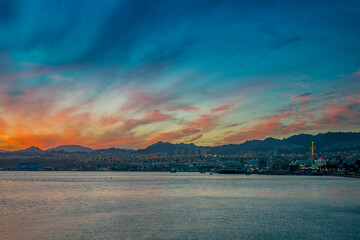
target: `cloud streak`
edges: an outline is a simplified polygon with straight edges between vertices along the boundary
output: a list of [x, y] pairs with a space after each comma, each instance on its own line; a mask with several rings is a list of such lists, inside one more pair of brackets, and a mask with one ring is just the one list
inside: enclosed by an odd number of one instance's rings
[[62, 144], [80, 144], [96, 148], [105, 147], [142, 147], [160, 140], [164, 141], [204, 143], [209, 145], [233, 143], [275, 135], [280, 137], [302, 132], [340, 130], [358, 131], [360, 74], [359, 46], [360, 34], [354, 22], [358, 19], [358, 13], [352, 9], [360, 9], [359, 1], [348, 1], [342, 4], [341, 10], [336, 6], [322, 2], [284, 4], [282, 0], [263, 2], [190, 0], [180, 1], [118, 1], [114, 0], [104, 1], [51, 1], [39, 0], [35, 5], [32, 1], [2, 0], [0, 7], [0, 149], [19, 149], [35, 145], [45, 149]]

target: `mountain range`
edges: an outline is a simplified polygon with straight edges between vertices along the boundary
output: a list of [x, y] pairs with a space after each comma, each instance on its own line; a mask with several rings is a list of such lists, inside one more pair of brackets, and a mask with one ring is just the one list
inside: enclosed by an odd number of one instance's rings
[[210, 147], [203, 147], [192, 144], [186, 144], [182, 143], [178, 144], [173, 144], [166, 142], [159, 142], [148, 147], [137, 151], [139, 153], [145, 153], [149, 154], [159, 152], [165, 152], [171, 155], [180, 152], [188, 153], [188, 151], [198, 148], [198, 152], [205, 148], [208, 153], [217, 154], [233, 154], [250, 151], [258, 152], [261, 151], [276, 151], [279, 153], [304, 153], [308, 152], [312, 142], [314, 142], [317, 151], [321, 152], [330, 151], [360, 150], [360, 133], [351, 133], [353, 132], [345, 133], [339, 132], [337, 133], [327, 133], [315, 135], [303, 134], [296, 135], [283, 139], [267, 138], [263, 140], [255, 140], [247, 141], [241, 144], [232, 144]]
[[22, 150], [11, 152], [0, 150], [0, 154], [38, 155], [41, 154], [60, 154], [73, 153], [96, 154], [145, 154], [166, 153], [170, 155], [179, 154], [201, 154], [206, 152], [214, 154], [233, 154], [251, 151], [257, 152], [262, 151], [276, 151], [279, 153], [304, 153], [308, 152], [312, 142], [314, 142], [317, 151], [321, 152], [330, 151], [360, 150], [360, 132], [330, 132], [328, 133], [314, 135], [306, 134], [301, 134], [282, 139], [268, 138], [261, 140], [253, 140], [238, 144], [232, 144], [208, 147], [198, 146], [192, 143], [188, 144], [182, 143], [175, 144], [167, 142], [159, 142], [151, 145], [143, 149], [134, 150], [117, 148], [99, 149], [96, 150], [78, 145], [63, 145], [44, 151], [37, 147], [32, 147]]
[[302, 134], [296, 135], [280, 140], [281, 139], [268, 138], [264, 140], [257, 140], [247, 141], [241, 144], [233, 144], [213, 147], [209, 148], [211, 153], [224, 154], [232, 154], [243, 151], [276, 151], [279, 153], [303, 153], [308, 152], [313, 141], [317, 151], [321, 152], [330, 151], [359, 150], [360, 150], [360, 133], [340, 133], [327, 133], [315, 135], [306, 134]]
[[74, 152], [92, 152], [93, 150], [93, 149], [85, 147], [78, 145], [60, 145], [60, 146], [46, 150], [47, 151], [63, 151], [71, 153]]

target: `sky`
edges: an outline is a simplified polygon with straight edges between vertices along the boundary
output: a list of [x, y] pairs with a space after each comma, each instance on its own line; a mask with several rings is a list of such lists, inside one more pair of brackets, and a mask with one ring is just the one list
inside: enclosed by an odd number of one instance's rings
[[331, 131], [360, 131], [360, 1], [260, 1], [150, 0], [61, 0], [0, 0], [0, 150], [16, 150], [34, 146], [46, 149], [60, 145], [77, 144], [97, 149], [114, 147], [139, 149], [160, 141], [192, 143], [204, 146], [242, 143], [247, 140], [262, 139], [269, 137], [282, 138], [301, 133], [315, 134]]

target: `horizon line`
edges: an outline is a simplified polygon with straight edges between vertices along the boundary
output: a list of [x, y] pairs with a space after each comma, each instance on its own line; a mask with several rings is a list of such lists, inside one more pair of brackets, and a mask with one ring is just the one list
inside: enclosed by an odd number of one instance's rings
[[0, 149], [0, 151], [13, 152], [19, 151], [23, 151], [33, 147], [33, 148], [37, 148], [41, 150], [42, 151], [48, 151], [55, 148], [63, 146], [76, 146], [80, 147], [87, 148], [93, 151], [98, 150], [115, 148], [116, 149], [132, 150], [137, 151], [142, 149], [146, 149], [148, 147], [158, 143], [162, 143], [179, 144], [184, 144], [188, 145], [192, 144], [198, 147], [216, 147], [230, 145], [239, 145], [243, 144], [247, 142], [256, 141], [263, 141], [267, 139], [271, 139], [282, 140], [290, 138], [295, 136], [302, 135], [308, 135], [315, 136], [323, 134], [340, 133], [360, 133], [360, 131], [343, 132], [339, 131], [340, 132], [333, 132], [331, 131], [329, 132], [313, 134], [301, 133], [292, 135], [288, 137], [280, 138], [276, 138], [271, 136], [261, 139], [257, 139], [247, 140], [240, 143], [231, 143], [219, 145], [207, 146], [196, 145], [195, 143], [191, 142], [188, 143], [184, 142], [176, 143], [167, 141], [163, 141], [161, 140], [151, 144], [143, 148], [134, 149], [130, 148], [113, 147], [105, 148], [93, 148], [82, 145], [74, 144], [64, 144], [55, 146], [44, 150], [37, 146], [31, 146], [24, 149], [16, 150], [6, 150]]

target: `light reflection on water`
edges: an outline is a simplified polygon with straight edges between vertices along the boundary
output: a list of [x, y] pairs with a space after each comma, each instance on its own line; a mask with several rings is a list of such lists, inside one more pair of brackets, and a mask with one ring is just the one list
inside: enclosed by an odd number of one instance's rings
[[360, 239], [360, 180], [336, 177], [231, 175], [207, 175], [196, 173], [189, 173], [107, 172], [0, 172], [0, 239]]

